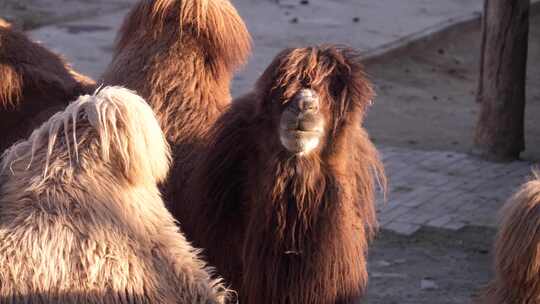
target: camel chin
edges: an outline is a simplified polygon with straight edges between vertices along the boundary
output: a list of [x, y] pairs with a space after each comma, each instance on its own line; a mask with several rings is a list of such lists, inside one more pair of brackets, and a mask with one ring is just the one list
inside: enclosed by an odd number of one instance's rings
[[318, 132], [307, 131], [287, 130], [283, 130], [280, 135], [280, 141], [284, 148], [290, 152], [296, 154], [300, 156], [304, 156], [309, 154], [313, 151], [320, 145], [321, 141], [321, 134]]

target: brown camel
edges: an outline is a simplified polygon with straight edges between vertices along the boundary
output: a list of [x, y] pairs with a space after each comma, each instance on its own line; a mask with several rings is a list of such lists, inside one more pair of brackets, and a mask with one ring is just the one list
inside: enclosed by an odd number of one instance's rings
[[367, 283], [366, 258], [368, 243], [377, 226], [374, 197], [376, 179], [385, 185], [384, 171], [376, 149], [361, 126], [364, 114], [373, 97], [373, 89], [365, 76], [357, 55], [350, 49], [330, 46], [287, 49], [277, 56], [258, 81], [254, 91], [235, 101], [228, 111], [218, 120], [211, 132], [210, 142], [197, 164], [188, 188], [191, 197], [188, 202], [191, 212], [179, 216], [180, 221], [190, 232], [189, 237], [208, 254], [209, 260], [239, 293], [240, 303], [356, 303], [363, 294]]
[[74, 71], [60, 56], [53, 53], [39, 44], [28, 39], [25, 34], [14, 29], [4, 20], [0, 19], [0, 132], [4, 135], [0, 136], [0, 154], [15, 142], [29, 136], [31, 132], [56, 112], [63, 109], [70, 102], [74, 100], [80, 95], [94, 91], [95, 85], [92, 80]]

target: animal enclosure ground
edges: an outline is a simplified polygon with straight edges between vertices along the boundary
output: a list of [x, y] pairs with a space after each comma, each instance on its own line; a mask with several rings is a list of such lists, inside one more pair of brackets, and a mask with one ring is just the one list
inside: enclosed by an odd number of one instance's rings
[[51, 24], [95, 16], [105, 13], [110, 13], [130, 6], [135, 2], [132, 0], [0, 0], [0, 17], [6, 18], [21, 28], [27, 30], [46, 25]]
[[[368, 113], [367, 126], [371, 136], [379, 143], [416, 149], [437, 150], [450, 150], [469, 153], [473, 147], [473, 136], [479, 107], [475, 101], [475, 96], [479, 66], [480, 44], [480, 21], [465, 27], [461, 26], [435, 38], [416, 43], [408, 48], [392, 52], [367, 63], [367, 71], [377, 85], [377, 96], [375, 104]], [[540, 115], [540, 41], [540, 9], [535, 9], [530, 24], [525, 126], [526, 150], [521, 157], [531, 160], [540, 160], [540, 125], [537, 120]]]
[[457, 232], [451, 232], [440, 230], [424, 228], [410, 238], [382, 231], [370, 249], [369, 258], [369, 272], [370, 278], [367, 297], [362, 303], [367, 304], [466, 304], [471, 303], [472, 298], [477, 295], [490, 278], [492, 241], [495, 234], [494, 230], [483, 228], [468, 227]]

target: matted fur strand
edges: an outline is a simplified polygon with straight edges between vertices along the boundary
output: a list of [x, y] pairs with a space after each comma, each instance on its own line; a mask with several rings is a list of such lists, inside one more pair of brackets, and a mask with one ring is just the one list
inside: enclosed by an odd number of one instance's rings
[[[150, 178], [149, 182], [153, 183], [161, 181], [166, 177], [170, 163], [170, 149], [163, 136], [152, 110], [143, 99], [126, 89], [118, 87], [108, 87], [98, 90], [94, 95], [84, 95], [69, 105], [63, 112], [59, 112], [52, 116], [49, 121], [33, 132], [28, 141], [17, 144], [7, 151], [2, 167], [3, 170], [17, 160], [30, 158], [29, 168], [37, 151], [46, 144], [47, 147], [43, 172], [45, 178], [52, 174], [49, 168], [51, 156], [59, 151], [66, 151], [70, 164], [79, 160], [78, 146], [81, 139], [77, 139], [77, 123], [89, 123], [99, 141], [100, 155], [103, 162], [114, 162], [127, 179], [141, 179]], [[59, 141], [59, 134], [62, 129], [64, 136]], [[55, 144], [64, 146], [55, 149]], [[80, 135], [89, 136], [82, 131]]]

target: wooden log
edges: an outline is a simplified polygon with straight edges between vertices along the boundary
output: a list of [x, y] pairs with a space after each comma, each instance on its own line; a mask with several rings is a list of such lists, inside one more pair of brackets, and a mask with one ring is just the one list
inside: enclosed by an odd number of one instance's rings
[[530, 0], [485, 0], [482, 27], [482, 42], [480, 70], [477, 99], [480, 104], [480, 111], [475, 132], [475, 146], [482, 156], [488, 159], [498, 161], [505, 161], [517, 159], [525, 147], [524, 132], [525, 92], [529, 21]]

